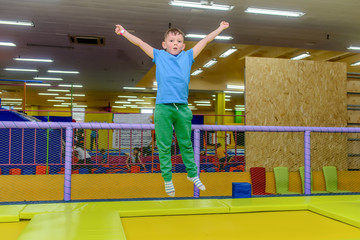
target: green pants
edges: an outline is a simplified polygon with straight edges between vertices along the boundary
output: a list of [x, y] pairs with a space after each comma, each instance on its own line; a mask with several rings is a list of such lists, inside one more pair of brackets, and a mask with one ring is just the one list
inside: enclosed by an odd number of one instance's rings
[[174, 127], [181, 153], [182, 159], [185, 165], [189, 177], [193, 177], [197, 176], [197, 167], [194, 161], [194, 154], [191, 139], [191, 127], [192, 113], [186, 104], [157, 104], [155, 108], [155, 128], [156, 140], [159, 153], [160, 162], [160, 166], [164, 180], [167, 181], [171, 181], [172, 177], [171, 148], [173, 132], [173, 127]]

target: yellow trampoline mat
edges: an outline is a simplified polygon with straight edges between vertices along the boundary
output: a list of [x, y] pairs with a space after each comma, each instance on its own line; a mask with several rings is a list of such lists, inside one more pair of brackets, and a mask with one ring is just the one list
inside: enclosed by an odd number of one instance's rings
[[18, 222], [2, 223], [0, 225], [0, 235], [1, 233], [0, 239], [5, 240], [16, 240], [19, 236], [23, 230], [27, 225], [30, 221], [28, 220], [22, 220]]
[[230, 214], [189, 215], [171, 216], [141, 217], [121, 218], [122, 223], [128, 240], [151, 239], [163, 240], [173, 239], [171, 240], [212, 239], [278, 239], [302, 239], [317, 239], [360, 239], [360, 229], [338, 221], [320, 215], [309, 211], [287, 211], [283, 212], [261, 212]]

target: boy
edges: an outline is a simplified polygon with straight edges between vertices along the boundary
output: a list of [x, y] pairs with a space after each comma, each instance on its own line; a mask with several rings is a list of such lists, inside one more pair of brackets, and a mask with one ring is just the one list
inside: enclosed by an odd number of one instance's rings
[[191, 67], [195, 59], [205, 47], [210, 42], [225, 29], [229, 27], [229, 23], [222, 21], [219, 27], [197, 43], [192, 49], [185, 51], [184, 34], [181, 30], [174, 28], [169, 29], [165, 34], [162, 44], [163, 50], [159, 50], [155, 49], [137, 37], [129, 33], [120, 25], [116, 25], [115, 33], [123, 36], [132, 43], [142, 49], [151, 58], [156, 65], [156, 76], [158, 87], [155, 111], [155, 131], [160, 160], [160, 165], [165, 184], [165, 191], [170, 197], [175, 197], [175, 190], [172, 181], [171, 147], [173, 131], [174, 127], [178, 141], [183, 161], [185, 165], [188, 174], [187, 178], [191, 181], [201, 190], [206, 190], [204, 186], [197, 175], [197, 167], [194, 161], [194, 156], [191, 139], [191, 127], [192, 113], [188, 106], [188, 89]]

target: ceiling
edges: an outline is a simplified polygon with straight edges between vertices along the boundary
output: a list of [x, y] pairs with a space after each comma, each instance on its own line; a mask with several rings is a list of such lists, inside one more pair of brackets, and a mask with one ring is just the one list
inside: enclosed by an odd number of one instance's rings
[[[226, 90], [226, 84], [242, 85], [244, 80], [244, 60], [246, 56], [290, 58], [308, 50], [312, 55], [306, 60], [339, 61], [348, 63], [348, 72], [360, 72], [360, 67], [349, 67], [352, 62], [360, 61], [360, 52], [346, 50], [349, 45], [360, 45], [360, 30], [358, 10], [360, 6], [360, 0], [304, 0], [300, 1], [278, 0], [216, 0], [216, 4], [229, 4], [235, 6], [231, 12], [200, 10], [170, 6], [167, 0], [138, 1], [122, 0], [109, 0], [105, 1], [81, 0], [0, 0], [0, 20], [31, 20], [35, 27], [0, 25], [0, 42], [14, 42], [16, 47], [0, 47], [0, 79], [23, 80], [32, 80], [34, 76], [48, 77], [64, 77], [62, 83], [71, 83], [82, 84], [84, 88], [74, 89], [74, 93], [85, 93], [86, 97], [75, 98], [76, 102], [93, 107], [106, 107], [109, 103], [114, 106], [118, 95], [154, 96], [156, 92], [150, 89], [155, 78], [154, 65], [149, 57], [122, 37], [114, 34], [114, 24], [119, 24], [154, 47], [160, 49], [164, 33], [169, 26], [181, 28], [185, 33], [206, 34], [217, 28], [221, 20], [230, 22], [230, 28], [225, 30], [221, 35], [229, 35], [234, 38], [230, 41], [216, 40], [209, 44], [196, 60], [193, 66], [194, 71], [212, 58], [216, 58], [227, 49], [234, 46], [240, 50], [227, 58], [222, 59], [215, 65], [197, 76], [191, 77], [190, 90], [190, 100], [210, 98], [217, 91]], [[248, 7], [257, 7], [301, 11], [306, 13], [302, 18], [294, 18], [250, 14], [243, 11]], [[38, 92], [46, 92], [46, 87], [27, 86], [27, 105], [53, 106], [46, 100], [52, 96], [39, 96]], [[23, 97], [23, 82], [0, 81], [1, 97]], [[70, 42], [70, 36], [96, 36], [104, 38], [104, 45], [94, 45], [74, 43]], [[30, 58], [49, 58], [55, 61], [51, 63], [17, 62], [13, 57]], [[4, 68], [37, 68], [39, 73], [22, 73], [5, 71]], [[50, 70], [72, 70], [81, 72], [75, 75], [55, 74], [46, 73]], [[135, 92], [123, 90], [123, 86], [141, 86], [149, 89]], [[232, 104], [241, 104], [244, 96], [236, 95]], [[194, 46], [193, 39], [186, 39], [187, 48]], [[60, 81], [48, 81], [54, 89]]]

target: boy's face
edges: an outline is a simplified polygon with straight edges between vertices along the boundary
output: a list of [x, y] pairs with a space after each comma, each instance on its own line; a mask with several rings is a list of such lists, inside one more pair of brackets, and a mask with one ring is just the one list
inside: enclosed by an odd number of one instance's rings
[[162, 43], [163, 48], [169, 53], [173, 55], [177, 55], [185, 48], [184, 39], [182, 35], [180, 34], [175, 34], [170, 32]]

